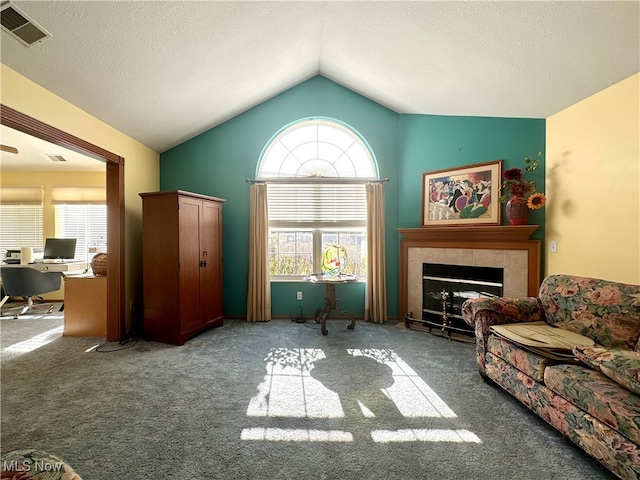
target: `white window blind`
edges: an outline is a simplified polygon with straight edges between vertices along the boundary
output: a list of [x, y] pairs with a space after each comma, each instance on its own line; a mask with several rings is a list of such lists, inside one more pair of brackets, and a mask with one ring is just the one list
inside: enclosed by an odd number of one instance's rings
[[3, 205], [38, 205], [42, 206], [43, 202], [43, 186], [35, 186], [33, 187], [2, 187], [0, 190], [0, 203]]
[[86, 204], [60, 204], [55, 206], [56, 212], [56, 236], [62, 238], [77, 238], [76, 251], [75, 259], [89, 259], [90, 247], [93, 254], [97, 250], [91, 247], [97, 247], [101, 251], [105, 251], [106, 247], [107, 226], [106, 209], [106, 205]]
[[270, 183], [267, 189], [269, 224], [283, 226], [297, 224], [333, 224], [366, 225], [366, 192], [364, 184], [297, 183]]
[[29, 246], [40, 249], [43, 245], [43, 208], [41, 203], [36, 205], [18, 205], [4, 204], [0, 205], [0, 259], [5, 259], [7, 249], [19, 249], [24, 246]]

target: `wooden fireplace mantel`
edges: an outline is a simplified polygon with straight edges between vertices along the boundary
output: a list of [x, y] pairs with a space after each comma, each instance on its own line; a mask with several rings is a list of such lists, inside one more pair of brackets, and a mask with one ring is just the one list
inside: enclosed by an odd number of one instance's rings
[[541, 271], [540, 258], [541, 241], [531, 239], [531, 235], [538, 229], [539, 225], [523, 225], [519, 226], [457, 226], [406, 228], [401, 228], [397, 230], [402, 236], [400, 243], [400, 274], [399, 279], [400, 293], [400, 313], [402, 319], [408, 312], [408, 266], [409, 249], [416, 248], [458, 249], [479, 250], [518, 250], [527, 252], [527, 295], [536, 296], [539, 288]]
[[407, 241], [430, 242], [442, 241], [451, 242], [463, 242], [470, 241], [475, 244], [478, 242], [491, 242], [495, 241], [506, 242], [518, 242], [530, 240], [531, 235], [540, 227], [537, 225], [521, 225], [517, 226], [471, 226], [441, 227], [432, 227], [397, 229]]

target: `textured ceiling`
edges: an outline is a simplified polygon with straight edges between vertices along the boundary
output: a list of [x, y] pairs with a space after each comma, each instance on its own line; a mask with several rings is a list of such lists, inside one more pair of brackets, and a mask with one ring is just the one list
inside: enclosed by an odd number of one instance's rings
[[[56, 145], [19, 131], [0, 125], [0, 138], [1, 144], [17, 148], [18, 154], [4, 151], [0, 151], [0, 169], [2, 173], [11, 171], [18, 172], [52, 171], [65, 173], [72, 172], [106, 172], [106, 166], [104, 162]], [[52, 161], [49, 156], [63, 157], [65, 161]]]
[[640, 2], [544, 2], [462, 2], [450, 1], [338, 2], [96, 1], [14, 1], [16, 5], [54, 36], [28, 49], [3, 31], [1, 39], [2, 63], [160, 153], [314, 76], [320, 74], [399, 113], [544, 118], [640, 71]]

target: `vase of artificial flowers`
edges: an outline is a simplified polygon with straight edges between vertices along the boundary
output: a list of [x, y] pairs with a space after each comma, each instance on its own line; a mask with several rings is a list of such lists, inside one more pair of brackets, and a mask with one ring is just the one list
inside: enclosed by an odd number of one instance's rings
[[540, 160], [525, 158], [525, 166], [524, 171], [519, 168], [512, 168], [503, 172], [502, 195], [499, 200], [502, 203], [506, 203], [506, 216], [510, 225], [520, 225], [527, 224], [530, 210], [542, 208], [546, 202], [546, 198], [544, 194], [536, 191], [535, 181], [527, 178], [528, 175], [538, 169]]

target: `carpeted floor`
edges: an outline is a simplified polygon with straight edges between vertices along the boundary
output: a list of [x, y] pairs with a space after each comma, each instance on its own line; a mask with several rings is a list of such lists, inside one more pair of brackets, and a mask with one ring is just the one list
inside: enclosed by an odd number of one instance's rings
[[[255, 324], [234, 320], [194, 338], [181, 347], [145, 342], [99, 345], [99, 339], [60, 337], [61, 317], [1, 321], [2, 452], [29, 447], [45, 450], [66, 460], [84, 480], [139, 479], [357, 479], [592, 480], [613, 478], [606, 470], [504, 392], [482, 381], [476, 370], [473, 345], [448, 340], [423, 332], [397, 327], [395, 321], [380, 325], [358, 322], [354, 331], [346, 330], [346, 321], [328, 321], [329, 336], [322, 336], [318, 324], [298, 324], [284, 319]], [[29, 344], [20, 342], [29, 336], [37, 339]]]

